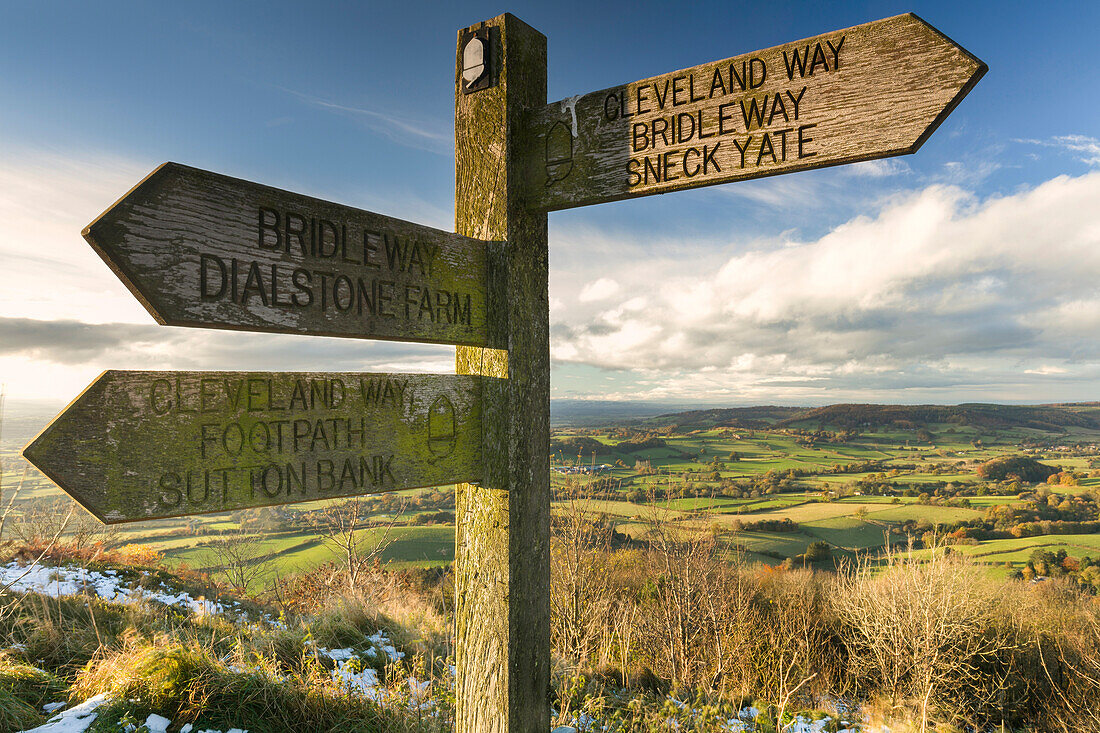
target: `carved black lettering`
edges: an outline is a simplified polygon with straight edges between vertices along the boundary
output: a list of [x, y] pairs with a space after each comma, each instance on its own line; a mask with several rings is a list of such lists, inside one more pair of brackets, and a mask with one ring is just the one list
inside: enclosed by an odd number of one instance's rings
[[701, 94], [696, 98], [694, 87], [694, 71], [688, 74], [689, 88], [689, 100], [693, 103], [706, 100], [705, 96]]
[[160, 500], [161, 505], [169, 509], [179, 507], [183, 500], [183, 494], [180, 488], [181, 480], [179, 475], [175, 473], [166, 473], [161, 476], [158, 482], [158, 488], [161, 493]]
[[817, 126], [816, 123], [800, 126], [798, 129], [798, 157], [799, 159], [816, 155], [816, 152], [804, 152], [804, 146], [814, 140], [814, 138], [806, 137], [804, 133], [807, 130]]
[[[758, 88], [766, 82], [767, 74], [767, 68], [765, 63], [761, 58], [753, 57], [749, 63], [749, 86], [753, 89]], [[757, 77], [757, 71], [759, 68], [759, 77]]]
[[719, 141], [711, 148], [704, 146], [703, 165], [703, 174], [706, 175], [710, 173], [710, 168], [713, 167], [715, 173], [720, 173], [721, 169], [715, 156], [721, 144]]
[[716, 94], [716, 89], [719, 93], [721, 97], [727, 94], [726, 86], [721, 67], [716, 66], [714, 70], [709, 93], [709, 97], [713, 99]]
[[813, 58], [808, 73], [809, 76], [813, 76], [816, 68], [820, 65], [826, 73], [830, 71], [830, 69], [824, 51], [820, 43], [816, 43], [813, 54]]
[[777, 114], [781, 114], [785, 122], [789, 122], [790, 120], [781, 94], [776, 93], [773, 97], [767, 124], [770, 126], [773, 122]]
[[664, 181], [676, 180], [681, 176], [671, 173], [675, 163], [672, 157], [677, 153], [670, 151], [666, 151], [661, 156], [663, 160], [662, 168]]
[[668, 135], [668, 120], [664, 117], [653, 120], [651, 130], [652, 128], [652, 133], [653, 147], [656, 148], [656, 140], [658, 133], [661, 135], [664, 145], [667, 146], [671, 144]]
[[259, 207], [258, 222], [258, 248], [276, 250], [282, 247], [282, 238], [280, 228], [280, 216], [277, 210], [265, 207]]
[[681, 98], [681, 95], [687, 91], [682, 84], [685, 80], [685, 77], [681, 76], [677, 76], [672, 79], [672, 106], [681, 106], [688, 103], [689, 100], [685, 98]]
[[377, 243], [382, 237], [381, 233], [370, 230], [364, 229], [362, 234], [363, 244], [363, 251], [362, 264], [366, 267], [373, 269], [380, 269], [381, 264], [377, 259], [379, 251], [379, 247]]
[[666, 78], [664, 81], [663, 88], [659, 89], [656, 82], [653, 82], [652, 86], [654, 91], [655, 96], [658, 102], [658, 109], [663, 110], [668, 97], [669, 92], [670, 80]]
[[697, 113], [697, 118], [698, 138], [703, 139], [713, 137], [719, 134], [716, 130], [709, 133], [705, 133], [703, 123], [703, 109], [700, 109]]
[[356, 300], [359, 315], [367, 314], [372, 315], [376, 315], [376, 309], [375, 305], [377, 301], [375, 294], [376, 281], [371, 280], [369, 286], [365, 283], [362, 278], [357, 278], [356, 283]]
[[[684, 112], [677, 115], [677, 142], [681, 144], [688, 142], [695, 136], [696, 120], [693, 114]], [[691, 124], [688, 130], [685, 134], [685, 122]]]
[[287, 212], [285, 219], [285, 253], [291, 254], [291, 239], [296, 240], [298, 249], [303, 258], [314, 255], [315, 251], [312, 242], [307, 242], [306, 219], [298, 214], [291, 212]]
[[740, 100], [740, 105], [745, 125], [746, 132], [753, 130], [753, 121], [758, 128], [764, 126], [764, 115], [767, 107], [769, 95], [765, 93], [762, 104], [755, 98], [750, 98], [750, 103], [747, 109], [745, 105], [745, 100]]
[[794, 111], [793, 117], [797, 121], [799, 118], [799, 105], [802, 98], [806, 91], [807, 87], [803, 86], [800, 90], [797, 96], [793, 95], [789, 90], [785, 92], [792, 103]]
[[839, 60], [839, 54], [844, 43], [846, 36], [841, 36], [837, 45], [833, 45], [832, 41], [826, 41], [829, 48], [833, 56], [833, 70], [838, 70], [840, 65]]
[[747, 61], [742, 61], [741, 66], [740, 75], [732, 62], [729, 66], [730, 78], [730, 90], [732, 93], [734, 81], [736, 82], [741, 91], [747, 91]]
[[722, 135], [734, 132], [734, 128], [732, 123], [727, 129], [726, 122], [736, 119], [732, 114], [727, 114], [727, 109], [731, 109], [736, 107], [736, 103], [731, 102], [720, 105], [718, 109], [718, 135]]
[[[200, 257], [200, 298], [204, 300], [214, 300], [222, 298], [225, 294], [227, 287], [227, 274], [225, 264], [219, 256], [203, 253]], [[211, 279], [211, 268], [216, 269], [216, 275]], [[217, 282], [216, 288], [212, 287], [211, 282]]]
[[810, 56], [809, 47], [807, 46], [800, 50], [797, 48], [793, 49], [789, 55], [785, 49], [783, 52], [784, 61], [789, 81], [793, 79], [796, 70], [801, 78], [806, 77], [806, 64]]
[[605, 120], [612, 121], [619, 117], [619, 100], [617, 95], [613, 92], [605, 97], [604, 104]]
[[756, 165], [760, 166], [765, 155], [769, 155], [773, 163], [777, 162], [772, 142], [771, 141], [769, 133], [765, 132], [762, 138], [757, 158]]
[[747, 149], [754, 136], [750, 135], [745, 139], [743, 144], [740, 144], [736, 138], [733, 140], [733, 144], [740, 154], [740, 168], [744, 168], [746, 163], [745, 158]]
[[694, 163], [694, 168], [689, 167], [689, 156], [693, 153], [698, 160], [701, 154], [699, 150], [694, 147], [690, 147], [685, 152], [683, 158], [683, 171], [685, 176], [689, 178], [693, 177], [698, 174], [701, 166], [698, 162]]
[[316, 256], [320, 258], [331, 258], [335, 256], [340, 248], [339, 230], [331, 221], [320, 219], [317, 224], [317, 249]]
[[[337, 310], [341, 312], [347, 312], [354, 304], [356, 300], [355, 295], [355, 291], [352, 285], [350, 278], [345, 275], [341, 274], [334, 278], [332, 292], [333, 302]], [[346, 299], [341, 299], [342, 289]]]
[[311, 305], [313, 301], [313, 294], [311, 286], [312, 277], [310, 271], [299, 268], [294, 270], [292, 277], [292, 281], [297, 291], [292, 294], [292, 302], [299, 307], [307, 307]]
[[263, 283], [263, 278], [259, 263], [253, 260], [250, 264], [249, 270], [240, 299], [241, 305], [246, 305], [249, 298], [254, 291], [259, 293], [261, 301], [265, 306], [269, 304], [268, 296]]

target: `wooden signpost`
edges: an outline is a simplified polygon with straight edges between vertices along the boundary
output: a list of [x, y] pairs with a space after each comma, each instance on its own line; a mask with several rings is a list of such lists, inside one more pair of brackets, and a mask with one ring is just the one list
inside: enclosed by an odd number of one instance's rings
[[546, 732], [549, 721], [549, 339], [547, 211], [693, 187], [915, 152], [986, 71], [986, 66], [915, 15], [903, 15], [546, 105], [546, 37], [507, 13], [459, 32], [455, 60], [456, 234], [171, 163], [159, 168], [85, 230], [84, 236], [161, 324], [456, 344], [456, 375], [108, 371], [23, 451], [25, 456], [103, 521], [113, 523], [461, 482], [456, 488], [456, 730], [460, 733]]
[[485, 343], [485, 244], [456, 234], [173, 163], [164, 163], [85, 229], [84, 237], [160, 324], [437, 343], [481, 345]]
[[987, 71], [987, 66], [914, 14], [906, 14], [567, 99], [534, 110], [530, 124], [533, 134], [525, 159], [526, 202], [535, 209], [552, 210], [892, 156], [915, 152]]
[[108, 524], [198, 514], [444, 484], [459, 480], [480, 480], [482, 469], [480, 379], [453, 375], [338, 373], [106, 371], [24, 450], [24, 456], [101, 521]]

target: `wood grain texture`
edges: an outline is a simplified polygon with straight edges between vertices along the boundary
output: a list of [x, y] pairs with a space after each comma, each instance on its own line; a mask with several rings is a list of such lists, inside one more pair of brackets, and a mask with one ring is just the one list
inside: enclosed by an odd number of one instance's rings
[[915, 152], [985, 73], [987, 66], [914, 14], [906, 14], [552, 103], [532, 111], [528, 120], [533, 135], [526, 156], [525, 196], [529, 207], [554, 210]]
[[[547, 216], [524, 209], [520, 197], [523, 110], [546, 103], [546, 39], [513, 16], [504, 15], [476, 27], [489, 27], [496, 77], [489, 89], [463, 95], [456, 84], [456, 228], [459, 233], [490, 242], [488, 276], [488, 348], [457, 348], [456, 372], [484, 375], [483, 403], [485, 468], [481, 485], [466, 484], [457, 488], [456, 582], [457, 696], [456, 732], [462, 733], [546, 732], [549, 726], [549, 356]], [[460, 67], [461, 47], [456, 55], [456, 81]]]
[[102, 521], [109, 524], [447, 484], [459, 480], [477, 480], [481, 475], [481, 379], [472, 376], [405, 374], [256, 372], [174, 372], [108, 371], [101, 375], [24, 450], [23, 456]]
[[398, 219], [168, 162], [157, 169], [83, 231], [85, 238], [160, 323], [170, 325], [471, 345], [485, 344], [485, 248], [475, 240]]

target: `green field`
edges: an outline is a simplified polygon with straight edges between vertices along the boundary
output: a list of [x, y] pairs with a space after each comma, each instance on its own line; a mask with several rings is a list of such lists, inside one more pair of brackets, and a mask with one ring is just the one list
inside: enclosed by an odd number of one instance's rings
[[[989, 427], [947, 422], [926, 423], [920, 430], [884, 426], [848, 431], [808, 421], [773, 427], [704, 424], [700, 427], [670, 427], [659, 422], [554, 430], [551, 480], [552, 512], [562, 515], [580, 507], [586, 519], [603, 522], [637, 541], [645, 538], [656, 520], [713, 532], [733, 556], [748, 562], [777, 563], [800, 556], [811, 543], [826, 543], [837, 556], [880, 552], [887, 543], [907, 542], [905, 527], [918, 539], [930, 529], [941, 537], [962, 526], [982, 526], [988, 511], [1028, 510], [1037, 489], [1056, 493], [1060, 505], [1076, 497], [1091, 503], [1100, 487], [1100, 429], [1044, 430], [1032, 427]], [[161, 553], [168, 564], [211, 570], [219, 560], [210, 546], [241, 526], [253, 537], [258, 553], [282, 574], [306, 571], [336, 559], [332, 548], [321, 540], [314, 525], [323, 501], [284, 507], [274, 517], [240, 513], [134, 523], [111, 530], [103, 539], [115, 545], [137, 545]], [[437, 520], [440, 512], [454, 514], [454, 494], [449, 488], [403, 492], [411, 503], [390, 532], [381, 560], [402, 567], [427, 567], [449, 565], [454, 560], [454, 526], [423, 523]], [[1100, 555], [1100, 534], [1081, 534], [993, 540], [954, 547], [1003, 573], [1005, 562], [1020, 567], [1036, 547], [1063, 549], [1072, 556]], [[0, 449], [4, 501], [21, 485], [13, 510], [20, 517], [64, 496], [33, 468], [26, 473], [16, 445]], [[978, 465], [995, 457], [1026, 454], [1057, 470], [1074, 472], [1073, 485], [1040, 486], [985, 481], [977, 474]], [[374, 546], [384, 529], [369, 527], [392, 520], [398, 497], [371, 498], [371, 513], [358, 533], [364, 546]], [[598, 464], [606, 466], [600, 473], [579, 473]]]

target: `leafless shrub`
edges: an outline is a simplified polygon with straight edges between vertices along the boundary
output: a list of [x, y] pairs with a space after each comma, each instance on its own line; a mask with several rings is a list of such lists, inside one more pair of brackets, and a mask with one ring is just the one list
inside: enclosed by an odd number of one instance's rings
[[997, 657], [1005, 653], [1006, 638], [993, 633], [998, 590], [981, 569], [965, 559], [937, 548], [932, 554], [919, 560], [910, 553], [889, 553], [886, 558], [887, 567], [881, 571], [868, 561], [860, 564], [839, 584], [838, 609], [845, 623], [853, 673], [871, 680], [896, 709], [912, 705], [924, 732], [935, 714], [941, 717], [965, 711], [966, 702], [993, 699], [1004, 680], [987, 674]]
[[1094, 598], [1083, 597], [1071, 592], [1072, 597], [1052, 600], [1049, 592], [1043, 594], [1048, 605], [1043, 616], [1046, 630], [1036, 630], [1035, 646], [1040, 651], [1042, 672], [1052, 693], [1047, 711], [1051, 729], [1064, 733], [1075, 731], [1100, 729], [1100, 603]]
[[702, 529], [703, 516], [675, 515], [653, 500], [646, 554], [647, 565], [657, 577], [653, 594], [641, 599], [639, 616], [646, 621], [641, 629], [650, 635], [644, 641], [656, 652], [653, 658], [656, 670], [679, 688], [713, 687], [725, 690], [743, 688], [749, 679], [745, 651], [758, 614], [755, 607], [756, 586], [723, 549], [712, 532]]
[[775, 709], [775, 720], [782, 720], [791, 703], [801, 698], [809, 699], [812, 691], [836, 693], [841, 691], [839, 669], [844, 662], [836, 638], [836, 631], [831, 604], [832, 584], [825, 575], [806, 570], [791, 571], [763, 571], [760, 576], [760, 616], [753, 635], [754, 686]]
[[[67, 512], [59, 513], [60, 519], [50, 520], [49, 526], [54, 530], [52, 535], [40, 534], [36, 535], [36, 546], [37, 552], [31, 559], [27, 571], [6, 583], [0, 583], [0, 619], [7, 617], [16, 602], [11, 590], [57, 543], [68, 524], [76, 507], [75, 502], [71, 502]], [[24, 467], [20, 480], [4, 507], [0, 516], [0, 545], [10, 544], [4, 534], [13, 524], [17, 527], [23, 527], [22, 522], [14, 520], [21, 519], [22, 515], [16, 516], [13, 510], [15, 501], [23, 487], [27, 476], [28, 468]]]
[[211, 567], [214, 576], [223, 580], [240, 596], [246, 596], [250, 590], [262, 586], [267, 577], [274, 572], [274, 562], [264, 551], [257, 537], [240, 528], [234, 532], [224, 536], [208, 545], [215, 560]]
[[330, 503], [321, 511], [315, 525], [325, 545], [332, 549], [341, 562], [339, 567], [352, 590], [356, 588], [364, 574], [391, 542], [390, 535], [391, 530], [404, 513], [408, 505], [408, 500], [405, 496], [389, 521], [373, 542], [366, 540], [363, 530], [367, 528], [370, 512], [368, 504], [360, 496], [349, 499]]
[[611, 620], [615, 602], [612, 592], [609, 562], [611, 528], [600, 522], [595, 512], [589, 511], [575, 489], [566, 503], [564, 512], [554, 518], [554, 530], [551, 547], [551, 630], [552, 646], [561, 658], [584, 664], [596, 657], [598, 650], [605, 661], [613, 645], [607, 637], [616, 633]]

